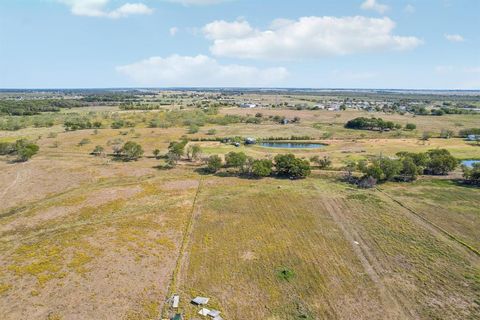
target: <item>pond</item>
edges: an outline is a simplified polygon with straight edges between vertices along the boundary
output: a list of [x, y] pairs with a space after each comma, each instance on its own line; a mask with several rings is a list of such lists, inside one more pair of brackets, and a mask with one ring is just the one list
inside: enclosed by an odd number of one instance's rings
[[480, 160], [465, 160], [461, 162], [463, 166], [464, 165], [468, 167], [472, 167], [474, 163], [480, 163]]
[[263, 147], [272, 148], [294, 149], [308, 149], [321, 148], [327, 146], [324, 144], [319, 143], [291, 142], [277, 142], [267, 141], [265, 142], [260, 142], [259, 145]]

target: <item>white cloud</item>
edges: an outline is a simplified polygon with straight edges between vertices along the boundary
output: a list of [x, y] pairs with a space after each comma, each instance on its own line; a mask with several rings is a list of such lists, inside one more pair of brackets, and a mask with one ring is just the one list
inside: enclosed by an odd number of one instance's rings
[[206, 25], [203, 29], [203, 31], [207, 38], [213, 40], [217, 40], [233, 38], [241, 38], [250, 35], [254, 31], [247, 21], [242, 21], [228, 22], [221, 20], [219, 21], [215, 21]]
[[366, 0], [366, 1], [362, 3], [361, 8], [364, 10], [372, 10], [376, 11], [381, 14], [385, 13], [389, 8], [387, 5], [383, 4], [380, 3], [375, 0]]
[[395, 23], [387, 17], [374, 19], [360, 16], [350, 17], [303, 17], [298, 20], [275, 20], [271, 25], [269, 30], [262, 31], [251, 27], [247, 21], [238, 21], [230, 23], [223, 21], [215, 21], [202, 28], [206, 38], [212, 40], [214, 44], [209, 48], [214, 55], [240, 58], [285, 59], [289, 60], [307, 58], [318, 58], [327, 56], [344, 55], [366, 52], [379, 52], [389, 50], [406, 50], [414, 48], [423, 43], [420, 39], [410, 36], [409, 37], [393, 35], [392, 32], [395, 27]]
[[179, 31], [178, 27], [171, 27], [169, 30], [169, 32], [172, 37], [176, 35]]
[[412, 4], [407, 4], [404, 9], [405, 12], [411, 14], [415, 13], [416, 11], [415, 5], [414, 7]]
[[225, 65], [220, 63], [216, 60], [205, 55], [189, 56], [172, 55], [167, 57], [153, 57], [127, 65], [116, 67], [118, 72], [131, 78], [136, 84], [150, 86], [198, 86], [202, 87], [215, 86], [221, 87], [268, 86], [278, 84], [287, 78], [288, 74], [287, 70], [283, 67], [259, 69], [255, 67], [232, 64]]
[[463, 42], [465, 41], [464, 37], [458, 34], [446, 34], [444, 35], [447, 40], [451, 42]]
[[120, 18], [127, 17], [131, 15], [147, 15], [153, 13], [153, 9], [150, 8], [144, 4], [140, 3], [126, 3], [116, 9], [112, 10], [107, 10], [106, 8], [110, 0], [56, 0], [70, 7], [72, 14], [80, 16], [97, 17], [103, 17], [115, 19]]
[[186, 6], [197, 5], [211, 5], [229, 1], [230, 0], [169, 0], [170, 2], [179, 3]]

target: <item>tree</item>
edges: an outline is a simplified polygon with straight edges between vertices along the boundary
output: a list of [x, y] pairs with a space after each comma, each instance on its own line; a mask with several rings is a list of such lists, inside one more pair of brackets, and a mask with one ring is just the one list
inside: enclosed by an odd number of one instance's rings
[[406, 130], [414, 130], [416, 129], [416, 125], [412, 123], [407, 123], [405, 127]]
[[187, 156], [189, 160], [198, 160], [201, 154], [201, 147], [197, 145], [189, 145], [187, 149]]
[[144, 151], [142, 147], [137, 143], [132, 141], [127, 141], [124, 145], [121, 150], [121, 154], [124, 160], [127, 161], [138, 160], [144, 153]]
[[11, 154], [15, 152], [15, 144], [13, 143], [4, 142], [0, 142], [0, 155], [7, 155]]
[[168, 148], [169, 152], [170, 152], [180, 157], [182, 157], [184, 154], [185, 147], [188, 142], [187, 140], [183, 140], [179, 142], [171, 142]]
[[209, 157], [207, 161], [207, 166], [206, 171], [210, 172], [211, 173], [215, 173], [222, 168], [222, 159], [217, 155], [213, 155]]
[[31, 142], [21, 139], [23, 140], [17, 140], [15, 144], [15, 152], [17, 155], [17, 160], [23, 162], [27, 161], [33, 157], [39, 150], [39, 146]]
[[416, 180], [417, 176], [419, 172], [419, 168], [415, 163], [412, 158], [407, 157], [401, 160], [402, 166], [400, 173], [400, 175], [403, 181], [411, 181]]
[[297, 158], [292, 154], [287, 154], [285, 155], [278, 155], [274, 157], [276, 170], [278, 175], [282, 176], [286, 176], [293, 179], [304, 178], [308, 176], [311, 172], [309, 161]]
[[242, 170], [246, 162], [247, 158], [246, 154], [242, 152], [230, 152], [225, 156], [226, 166], [227, 167], [234, 168]]
[[191, 125], [190, 126], [188, 132], [189, 134], [193, 134], [198, 133], [199, 130], [199, 126], [197, 125], [193, 124]]
[[473, 184], [480, 185], [480, 163], [473, 163], [472, 167], [471, 168], [467, 166], [462, 166], [463, 174], [464, 179], [469, 183]]
[[87, 138], [83, 138], [78, 144], [78, 146], [83, 146], [87, 144], [90, 144], [91, 142], [91, 140]]
[[320, 169], [325, 169], [330, 167], [332, 163], [332, 162], [328, 156], [323, 156], [325, 157], [321, 158], [317, 155], [310, 159], [310, 161], [316, 163]]
[[441, 138], [448, 139], [452, 138], [454, 136], [454, 132], [452, 130], [442, 129], [440, 135]]
[[424, 131], [420, 139], [421, 140], [425, 142], [431, 139], [432, 135], [430, 132], [425, 131], [425, 133]]
[[179, 142], [171, 142], [168, 148], [167, 159], [167, 164], [172, 167], [174, 167], [184, 154], [185, 152], [185, 147], [188, 142], [187, 140], [183, 140]]
[[159, 159], [160, 154], [160, 150], [159, 149], [155, 149], [153, 152], [153, 156], [157, 159]]
[[429, 150], [427, 153], [429, 160], [425, 169], [427, 173], [435, 175], [445, 175], [454, 170], [458, 165], [458, 160], [452, 156], [448, 150], [444, 149], [437, 149], [433, 150]]
[[265, 159], [261, 159], [263, 160], [254, 160], [252, 166], [252, 175], [256, 177], [266, 177], [271, 175], [272, 173], [273, 163], [271, 160]]
[[97, 145], [91, 153], [93, 155], [98, 157], [99, 156], [103, 155], [104, 153], [104, 147], [103, 147], [99, 145]]

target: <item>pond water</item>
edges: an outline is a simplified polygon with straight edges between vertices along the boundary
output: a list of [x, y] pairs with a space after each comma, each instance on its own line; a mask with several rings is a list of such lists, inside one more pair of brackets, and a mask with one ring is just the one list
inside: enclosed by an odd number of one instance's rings
[[268, 142], [260, 142], [259, 145], [264, 147], [273, 148], [294, 149], [306, 149], [321, 148], [326, 146], [326, 145], [319, 143], [315, 143], [293, 142], [271, 142], [266, 141]]
[[472, 167], [474, 163], [480, 163], [480, 160], [464, 160], [463, 162], [462, 160], [462, 165], [465, 165], [469, 167]]

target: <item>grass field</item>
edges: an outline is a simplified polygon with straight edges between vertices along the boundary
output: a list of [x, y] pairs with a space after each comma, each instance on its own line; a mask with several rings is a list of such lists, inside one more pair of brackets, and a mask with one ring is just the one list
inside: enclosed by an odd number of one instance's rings
[[[298, 157], [330, 155], [335, 169], [340, 169], [347, 160], [406, 151], [417, 152], [446, 147], [454, 156], [463, 159], [480, 159], [480, 147], [467, 144], [461, 139], [433, 138], [425, 143], [418, 140], [422, 131], [478, 127], [479, 116], [410, 117], [397, 115], [381, 115], [386, 119], [402, 123], [414, 122], [418, 130], [383, 133], [343, 129], [343, 122], [368, 113], [356, 111], [338, 112], [316, 111], [263, 110], [264, 115], [301, 116], [301, 123], [284, 126], [272, 123], [258, 124], [207, 125], [191, 136], [186, 127], [150, 128], [143, 122], [133, 129], [107, 129], [66, 132], [58, 125], [48, 128], [27, 128], [12, 132], [0, 131], [0, 141], [14, 141], [21, 138], [35, 140], [41, 151], [27, 163], [13, 163], [3, 156], [0, 161], [0, 311], [4, 319], [158, 319], [173, 312], [163, 303], [172, 292], [181, 294], [181, 310], [188, 319], [202, 319], [188, 300], [197, 295], [211, 297], [209, 307], [218, 309], [226, 319], [478, 319], [480, 315], [480, 257], [473, 252], [480, 249], [479, 189], [462, 186], [450, 177], [420, 179], [412, 184], [388, 183], [375, 190], [361, 190], [338, 180], [338, 172], [315, 171], [311, 178], [295, 181], [271, 178], [254, 180], [200, 174], [197, 164], [184, 161], [174, 169], [162, 170], [163, 161], [151, 157], [154, 148], [166, 153], [169, 143], [186, 135], [192, 138], [209, 137], [207, 130], [214, 128], [218, 137], [239, 135], [257, 137], [307, 135], [328, 145], [318, 150], [293, 150]], [[109, 153], [114, 139], [139, 142], [145, 150], [145, 156], [138, 161], [126, 163], [89, 155], [96, 145], [103, 145]], [[242, 151], [259, 159], [291, 151], [254, 146], [237, 148], [216, 142], [195, 142], [201, 146], [205, 155]], [[229, 108], [220, 113], [240, 114], [255, 113], [251, 110]], [[106, 107], [100, 112], [117, 112], [115, 107]], [[143, 113], [131, 113], [130, 117], [151, 116]], [[78, 145], [84, 138], [90, 140], [85, 146]], [[94, 112], [91, 107], [81, 112]]]

